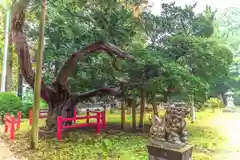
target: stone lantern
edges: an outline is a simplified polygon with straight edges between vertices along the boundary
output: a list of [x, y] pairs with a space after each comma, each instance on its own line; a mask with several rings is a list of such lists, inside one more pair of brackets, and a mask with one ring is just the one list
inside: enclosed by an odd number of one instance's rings
[[225, 93], [226, 97], [226, 102], [227, 102], [226, 106], [223, 111], [226, 112], [235, 112], [236, 110], [234, 103], [234, 101], [233, 97], [234, 93], [233, 92], [229, 90], [229, 91]]

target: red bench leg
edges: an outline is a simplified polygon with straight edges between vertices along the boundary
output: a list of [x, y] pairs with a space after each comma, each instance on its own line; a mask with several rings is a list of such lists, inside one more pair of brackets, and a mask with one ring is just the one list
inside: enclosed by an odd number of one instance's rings
[[97, 119], [96, 132], [98, 134], [100, 133], [101, 123], [100, 117], [101, 119], [100, 114], [98, 111], [97, 115]]
[[57, 139], [60, 140], [61, 139], [62, 125], [62, 117], [60, 116], [58, 116], [57, 121]]
[[10, 134], [10, 140], [13, 140], [14, 139], [15, 125], [15, 121], [14, 116], [11, 117], [11, 121]]
[[30, 110], [29, 113], [29, 124], [31, 127], [32, 123], [32, 110]]
[[74, 107], [74, 116], [75, 120], [74, 118], [74, 123], [76, 123], [77, 111], [76, 107]]

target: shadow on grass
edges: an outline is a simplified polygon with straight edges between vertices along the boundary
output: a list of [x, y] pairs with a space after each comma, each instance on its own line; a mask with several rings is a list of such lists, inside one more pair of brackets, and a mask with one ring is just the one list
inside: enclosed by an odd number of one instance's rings
[[226, 141], [226, 137], [225, 137], [219, 133], [218, 132], [217, 128], [214, 128], [210, 123], [206, 123], [196, 122], [198, 123], [188, 125], [189, 141], [190, 143], [194, 145], [194, 149], [193, 158], [195, 160], [213, 160], [213, 154], [220, 151], [223, 147]]
[[[95, 127], [89, 127], [72, 129], [64, 132], [63, 135], [63, 140], [59, 141], [56, 138], [55, 133], [40, 132], [39, 137], [40, 135], [38, 150], [33, 151], [29, 149], [30, 140], [29, 137], [29, 132], [24, 131], [17, 134], [14, 142], [9, 143], [13, 152], [20, 156], [23, 156], [30, 160], [80, 160], [95, 160], [100, 157], [104, 160], [148, 160], [146, 145], [149, 138], [149, 125], [145, 125], [143, 130], [136, 130], [131, 128], [131, 116], [126, 117], [126, 128], [122, 131], [119, 124], [120, 116], [112, 115], [108, 122], [112, 122], [107, 124], [107, 128], [98, 135], [95, 132]], [[198, 120], [195, 124], [188, 123], [189, 141], [190, 143], [195, 145], [194, 147], [193, 160], [212, 160], [211, 154], [217, 151], [222, 144], [224, 139], [212, 125], [209, 121], [213, 115], [209, 113], [198, 113]]]
[[[120, 125], [115, 123], [108, 123], [107, 128], [98, 135], [95, 132], [95, 127], [86, 127], [67, 130], [63, 133], [63, 140], [59, 141], [56, 138], [55, 133], [44, 132], [40, 131], [39, 138], [39, 143], [38, 150], [34, 151], [29, 148], [30, 140], [30, 131], [26, 132], [26, 131], [17, 133], [14, 141], [9, 143], [13, 152], [17, 155], [26, 157], [28, 159], [40, 160], [44, 159], [49, 160], [76, 160], [83, 159], [96, 160], [100, 155], [104, 159], [135, 159], [147, 159], [146, 143], [148, 139], [148, 129], [140, 130], [131, 129], [131, 126], [127, 124], [125, 129], [121, 131]], [[6, 136], [3, 137], [7, 140]], [[144, 128], [149, 128], [149, 126], [147, 127]]]

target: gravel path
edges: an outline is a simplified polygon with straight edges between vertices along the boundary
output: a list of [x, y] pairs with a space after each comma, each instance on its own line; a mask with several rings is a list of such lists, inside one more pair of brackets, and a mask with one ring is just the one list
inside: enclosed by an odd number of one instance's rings
[[[12, 154], [7, 145], [4, 141], [4, 139], [3, 141], [0, 137], [0, 160], [16, 160], [18, 159], [14, 158], [13, 154]], [[4, 126], [0, 125], [0, 132], [1, 132], [0, 134], [3, 134], [3, 127]]]
[[3, 140], [0, 139], [0, 160], [16, 160], [13, 156], [13, 155], [8, 148], [8, 147]]
[[214, 160], [240, 160], [240, 113], [222, 113], [213, 120], [214, 125], [216, 125], [219, 132], [226, 136], [227, 138], [227, 143], [224, 147], [224, 151], [220, 152], [222, 153], [217, 153], [216, 156], [213, 156]]

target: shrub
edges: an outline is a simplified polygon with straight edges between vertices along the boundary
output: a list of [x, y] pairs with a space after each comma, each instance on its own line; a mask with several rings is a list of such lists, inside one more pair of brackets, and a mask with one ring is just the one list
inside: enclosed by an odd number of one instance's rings
[[28, 102], [24, 102], [23, 104], [22, 113], [22, 117], [26, 118], [29, 117], [29, 111], [32, 107], [32, 103]]
[[15, 93], [5, 92], [0, 92], [0, 111], [1, 115], [5, 115], [5, 113], [10, 112], [8, 113], [16, 115], [17, 112], [21, 111], [22, 107], [22, 103], [20, 99]]
[[224, 104], [220, 99], [216, 98], [211, 98], [208, 100], [207, 101], [204, 106], [210, 108], [212, 108], [214, 110], [217, 108], [223, 108], [224, 106]]
[[[33, 103], [33, 95], [27, 95], [29, 96], [25, 96], [23, 97], [24, 101], [23, 102], [22, 115], [24, 118], [29, 117], [29, 110], [32, 109]], [[48, 108], [48, 104], [41, 99], [40, 103], [40, 107], [41, 109], [45, 109]]]
[[235, 105], [240, 106], [240, 93], [237, 93], [234, 97], [234, 103]]

